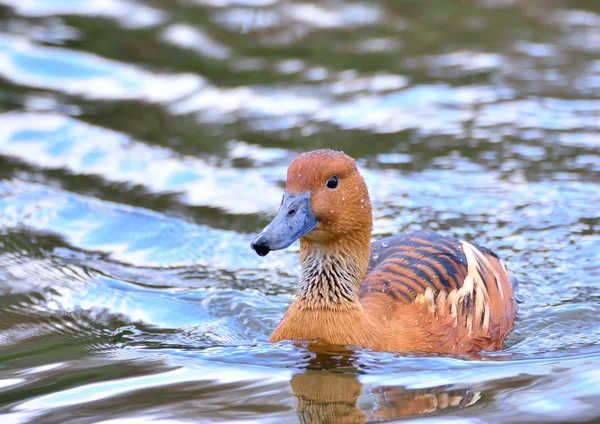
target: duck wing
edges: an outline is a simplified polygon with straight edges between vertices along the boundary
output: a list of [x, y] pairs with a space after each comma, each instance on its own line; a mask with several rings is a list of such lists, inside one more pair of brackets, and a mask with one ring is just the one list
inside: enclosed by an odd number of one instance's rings
[[503, 262], [497, 255], [487, 248], [429, 231], [422, 231], [390, 237], [371, 244], [371, 257], [367, 273], [361, 286], [361, 302], [368, 304], [388, 305], [395, 309], [403, 305], [410, 305], [420, 314], [430, 311], [437, 326], [462, 328], [473, 337], [479, 335], [489, 340], [503, 339], [513, 323], [517, 307], [511, 279]]

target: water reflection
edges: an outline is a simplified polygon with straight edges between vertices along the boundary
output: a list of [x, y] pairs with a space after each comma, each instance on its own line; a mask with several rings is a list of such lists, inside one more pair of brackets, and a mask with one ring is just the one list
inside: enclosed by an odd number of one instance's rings
[[338, 374], [325, 371], [308, 371], [293, 374], [290, 383], [296, 402], [296, 412], [301, 423], [313, 424], [324, 423], [361, 423], [377, 421], [391, 421], [403, 418], [434, 415], [441, 412], [458, 410], [473, 405], [481, 399], [481, 392], [471, 392], [468, 388], [460, 389], [443, 386], [417, 390], [412, 390], [397, 386], [371, 386], [368, 393], [364, 393], [364, 387], [356, 375]]
[[25, 38], [19, 36], [0, 34], [0, 59], [3, 65], [0, 71], [2, 77], [16, 84], [62, 92], [94, 99], [143, 99], [149, 101], [170, 101], [188, 95], [203, 85], [203, 78], [193, 75], [156, 75], [132, 66], [98, 57], [88, 53], [72, 51], [53, 47], [44, 47], [31, 42]]
[[[123, 182], [139, 184], [155, 192], [181, 192], [181, 200], [197, 205], [213, 206], [236, 213], [251, 213], [263, 209], [265, 204], [276, 205], [281, 191], [269, 181], [273, 177], [284, 172], [284, 167], [263, 167], [259, 169], [235, 170], [220, 166], [216, 166], [201, 158], [183, 157], [170, 149], [149, 146], [144, 143], [131, 140], [128, 136], [55, 114], [30, 113], [26, 114], [6, 114], [0, 117], [0, 121], [5, 127], [5, 132], [0, 137], [0, 153], [14, 156], [39, 167], [64, 169], [75, 174], [96, 174], [111, 182]], [[257, 162], [266, 164], [282, 154], [274, 150], [262, 150]], [[263, 203], [255, 202], [255, 196], [243, 189], [249, 185], [261, 186]], [[238, 155], [245, 145], [238, 143], [230, 143], [233, 155]], [[246, 159], [252, 159], [251, 149], [245, 148]]]
[[310, 357], [302, 366], [303, 370], [296, 371], [291, 377], [290, 384], [296, 403], [295, 409], [301, 423], [361, 423], [377, 421], [389, 421], [401, 418], [432, 415], [444, 411], [458, 410], [475, 404], [481, 397], [481, 393], [472, 391], [467, 387], [456, 387], [450, 384], [414, 389], [395, 384], [385, 385], [371, 383], [366, 385], [361, 382], [362, 369], [365, 365], [360, 357], [353, 351], [334, 346], [311, 343], [303, 346], [310, 353]]
[[29, 0], [25, 1], [13, 0], [0, 0], [1, 4], [9, 5], [15, 9], [21, 15], [37, 17], [61, 15], [78, 15], [101, 16], [116, 19], [126, 28], [137, 28], [156, 25], [161, 23], [165, 18], [165, 14], [161, 11], [137, 1], [123, 0]]

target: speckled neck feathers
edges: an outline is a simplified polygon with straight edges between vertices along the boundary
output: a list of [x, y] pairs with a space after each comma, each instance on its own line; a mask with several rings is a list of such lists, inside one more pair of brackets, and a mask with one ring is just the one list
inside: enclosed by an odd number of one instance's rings
[[331, 308], [348, 303], [358, 302], [358, 289], [362, 277], [358, 278], [356, 276], [361, 274], [358, 264], [347, 260], [350, 258], [341, 258], [334, 254], [319, 254], [309, 253], [302, 264], [302, 272], [298, 289], [296, 295], [296, 299], [315, 308]]
[[301, 241], [301, 261], [302, 271], [299, 285], [296, 295], [296, 302], [309, 309], [339, 309], [359, 307], [359, 290], [368, 265], [369, 253], [369, 239], [361, 240], [362, 237], [355, 237], [332, 244], [323, 245], [305, 240]]

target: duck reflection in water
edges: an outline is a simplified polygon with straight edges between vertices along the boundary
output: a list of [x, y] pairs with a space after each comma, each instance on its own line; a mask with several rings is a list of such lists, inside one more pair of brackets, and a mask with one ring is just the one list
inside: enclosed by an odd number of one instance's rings
[[307, 368], [294, 374], [290, 383], [296, 402], [296, 412], [301, 423], [362, 423], [378, 421], [388, 421], [402, 418], [433, 414], [460, 409], [475, 404], [481, 397], [480, 392], [472, 391], [467, 388], [454, 388], [448, 385], [421, 389], [407, 389], [401, 386], [385, 386], [370, 385], [366, 387], [360, 382], [357, 373], [343, 373], [329, 371], [330, 367], [336, 368], [357, 369], [353, 364], [356, 360], [349, 350], [343, 350], [338, 347], [339, 354], [315, 352], [315, 346], [308, 346], [314, 355], [309, 361]]

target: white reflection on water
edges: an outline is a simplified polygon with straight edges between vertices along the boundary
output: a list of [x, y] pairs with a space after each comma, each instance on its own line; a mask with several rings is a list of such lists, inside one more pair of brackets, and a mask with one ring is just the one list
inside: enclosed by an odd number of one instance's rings
[[[285, 175], [285, 165], [242, 170], [218, 167], [200, 158], [176, 156], [170, 149], [153, 146], [132, 140], [126, 135], [87, 124], [61, 115], [34, 113], [12, 113], [0, 116], [0, 122], [4, 129], [0, 136], [0, 153], [18, 157], [32, 164], [45, 168], [63, 168], [75, 173], [99, 175], [111, 182], [124, 182], [142, 185], [156, 193], [183, 193], [180, 200], [189, 204], [218, 207], [233, 213], [252, 213], [264, 210], [265, 206], [273, 207], [278, 204], [282, 190], [274, 184], [275, 177]], [[261, 201], [257, 203], [255, 194], [248, 187], [261, 188]], [[262, 155], [270, 156], [269, 150], [263, 150]], [[274, 157], [281, 157], [280, 153], [273, 151]]]
[[143, 390], [149, 387], [166, 387], [188, 382], [206, 382], [211, 381], [226, 384], [255, 381], [260, 379], [262, 384], [269, 383], [287, 383], [291, 376], [291, 371], [283, 371], [271, 372], [267, 369], [256, 370], [251, 367], [240, 366], [233, 370], [226, 371], [226, 367], [215, 366], [210, 363], [202, 363], [194, 366], [190, 364], [185, 367], [159, 373], [118, 379], [111, 381], [105, 381], [86, 384], [76, 388], [68, 389], [37, 397], [22, 403], [15, 407], [13, 413], [16, 419], [23, 413], [29, 420], [40, 414], [44, 414], [51, 410], [93, 402], [117, 396], [124, 396], [132, 392]]
[[[380, 7], [373, 4], [359, 3], [337, 3], [332, 7], [325, 4], [302, 2], [290, 2], [279, 8], [265, 9], [241, 7], [230, 7], [216, 14], [215, 21], [232, 30], [247, 32], [257, 32], [265, 29], [280, 28], [286, 30], [290, 30], [293, 34], [292, 38], [299, 38], [307, 34], [308, 30], [318, 29], [353, 28], [363, 27], [380, 22], [383, 12]], [[281, 43], [291, 35], [287, 33], [289, 35], [268, 40], [271, 43]]]
[[202, 77], [190, 74], [168, 75], [158, 75], [143, 70], [137, 67], [102, 58], [92, 54], [53, 47], [44, 47], [34, 44], [22, 37], [0, 34], [0, 75], [14, 83], [33, 87], [53, 90], [94, 99], [109, 99], [113, 100], [136, 99], [158, 102], [172, 101], [192, 93], [205, 83]]
[[347, 28], [358, 27], [376, 23], [381, 19], [382, 12], [378, 7], [372, 4], [360, 3], [338, 3], [335, 8], [328, 8], [317, 3], [292, 3], [283, 8], [283, 12], [296, 22], [311, 26], [323, 28], [333, 28], [340, 27]]
[[583, 51], [596, 54], [600, 51], [600, 14], [591, 11], [581, 10], [558, 9], [549, 14], [548, 21], [552, 24], [561, 27], [565, 30], [564, 42], [571, 49]]
[[446, 68], [453, 68], [458, 71], [457, 75], [463, 76], [475, 72], [487, 72], [498, 69], [506, 63], [501, 54], [472, 51], [470, 50], [458, 50], [451, 53], [442, 54], [433, 56], [427, 56], [416, 59], [407, 60], [407, 64], [411, 67], [427, 67], [432, 76], [440, 76], [444, 74]]
[[206, 33], [195, 27], [184, 24], [176, 24], [168, 27], [163, 31], [162, 36], [163, 40], [175, 45], [195, 51], [202, 55], [213, 58], [220, 59], [228, 59], [231, 55], [231, 49], [223, 45], [212, 38]]
[[[152, 211], [120, 205], [43, 186], [15, 180], [8, 183], [0, 184], [0, 227], [4, 229], [38, 231], [48, 232], [59, 235], [65, 242], [82, 250], [105, 253], [118, 262], [144, 267], [210, 266], [218, 269], [239, 270], [262, 267], [276, 269], [296, 269], [297, 259], [293, 252], [279, 255], [271, 261], [261, 261], [249, 247], [251, 236], [242, 236], [235, 232], [215, 229], [173, 218], [168, 218]], [[36, 273], [37, 266], [34, 261], [28, 268], [15, 264], [14, 269], [30, 277]]]
[[[525, 131], [532, 128], [554, 131], [599, 131], [600, 127], [597, 111], [600, 106], [599, 100], [539, 98], [515, 99], [515, 91], [507, 86], [479, 85], [456, 87], [446, 84], [424, 84], [410, 86], [407, 77], [391, 74], [362, 75], [352, 70], [333, 74], [325, 67], [305, 68], [305, 76], [310, 82], [281, 89], [275, 86], [247, 86], [232, 88], [221, 88], [208, 83], [202, 76], [192, 74], [158, 75], [137, 67], [105, 59], [87, 53], [37, 45], [19, 36], [0, 35], [0, 75], [15, 83], [97, 99], [110, 100], [135, 99], [153, 102], [170, 102], [168, 109], [173, 114], [197, 113], [202, 122], [233, 122], [241, 118], [268, 118], [268, 121], [248, 122], [259, 130], [276, 131], [292, 127], [303, 128], [314, 122], [328, 122], [345, 129], [363, 129], [378, 133], [387, 133], [416, 128], [424, 135], [438, 134], [465, 136], [465, 122], [472, 126], [471, 137], [500, 141], [506, 129]], [[203, 33], [188, 26], [176, 25], [166, 29], [163, 34], [168, 40], [219, 58], [229, 57], [230, 49], [215, 42], [207, 43]], [[493, 56], [472, 62], [470, 55], [453, 55], [451, 62], [464, 70], [497, 65]], [[293, 72], [299, 72], [304, 64], [291, 62]], [[448, 57], [439, 57], [442, 62], [448, 62]], [[593, 78], [591, 73], [581, 78]], [[541, 106], [545, 113], [538, 113]]]
[[259, 7], [272, 5], [281, 1], [279, 0], [189, 0], [198, 4], [219, 7], [244, 6], [250, 6]]
[[164, 21], [166, 17], [164, 13], [145, 4], [128, 0], [0, 0], [0, 3], [10, 6], [16, 10], [20, 15], [38, 17], [42, 16], [69, 15], [99, 16], [117, 19], [124, 28], [137, 28], [157, 25]]
[[520, 52], [525, 53], [532, 57], [549, 57], [556, 56], [559, 54], [557, 46], [552, 44], [540, 43], [535, 43], [528, 41], [520, 40], [514, 44], [514, 50]]

